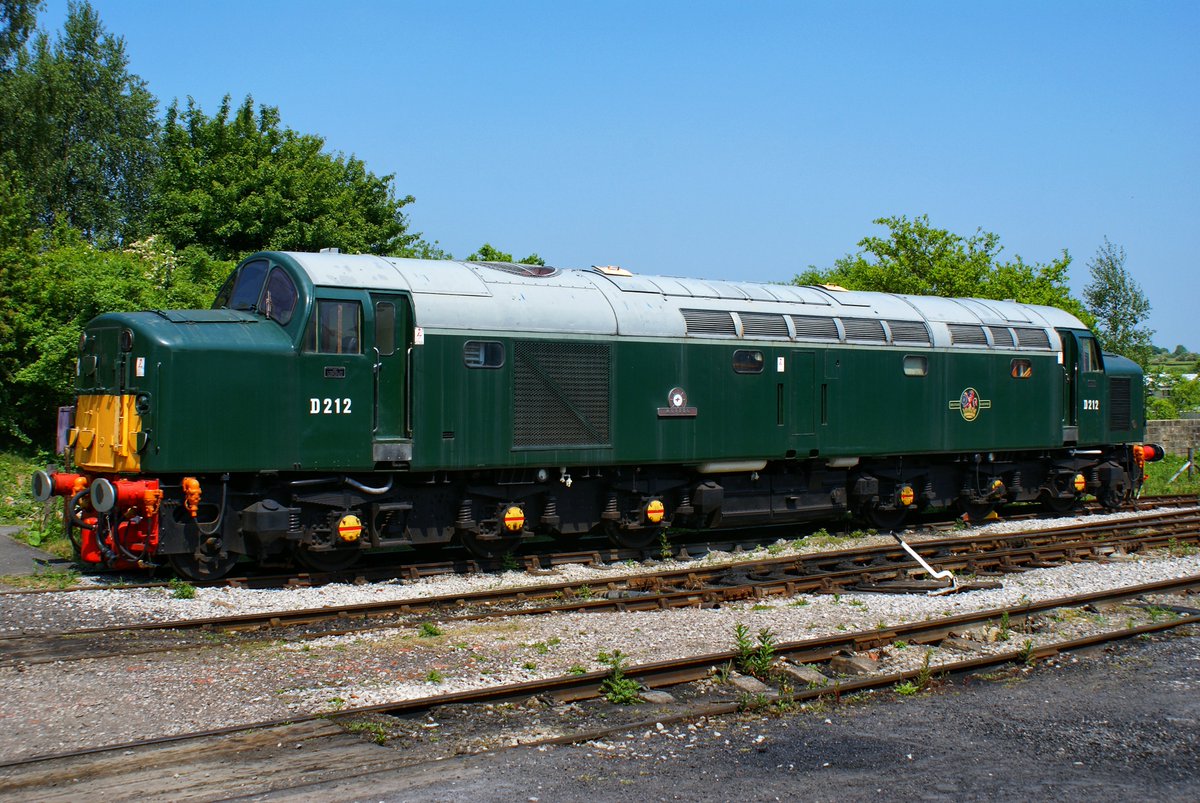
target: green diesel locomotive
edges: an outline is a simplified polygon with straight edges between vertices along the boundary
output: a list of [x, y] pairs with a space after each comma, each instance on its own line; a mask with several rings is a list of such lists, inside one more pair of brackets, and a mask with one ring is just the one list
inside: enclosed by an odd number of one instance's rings
[[698, 528], [777, 524], [851, 512], [893, 529], [915, 508], [956, 505], [976, 519], [1000, 502], [1038, 500], [1066, 510], [1085, 492], [1116, 508], [1139, 490], [1144, 462], [1162, 451], [1143, 445], [1143, 378], [1136, 363], [1102, 352], [1082, 322], [1058, 309], [1007, 302], [850, 292], [843, 289], [642, 276], [614, 267], [568, 270], [518, 264], [410, 260], [328, 253], [256, 253], [239, 264], [209, 310], [105, 314], [90, 322], [80, 340], [76, 403], [60, 436], [72, 467], [34, 477], [37, 497], [64, 496], [66, 527], [87, 566], [125, 568], [169, 563], [189, 578], [219, 578], [243, 556], [265, 565], [294, 561], [316, 568], [348, 567], [367, 549], [456, 542], [480, 556], [500, 556], [534, 535], [606, 534], [619, 545], [649, 545], [668, 526]]

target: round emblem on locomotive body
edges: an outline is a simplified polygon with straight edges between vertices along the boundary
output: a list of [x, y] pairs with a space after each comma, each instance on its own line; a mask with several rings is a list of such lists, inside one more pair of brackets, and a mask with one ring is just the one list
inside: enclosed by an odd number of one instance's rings
[[973, 387], [968, 387], [962, 393], [960, 397], [960, 412], [964, 420], [968, 421], [972, 421], [978, 416], [979, 408], [979, 396], [977, 391]]
[[668, 393], [668, 403], [671, 408], [684, 408], [687, 404], [687, 398], [686, 393], [681, 387], [675, 387]]

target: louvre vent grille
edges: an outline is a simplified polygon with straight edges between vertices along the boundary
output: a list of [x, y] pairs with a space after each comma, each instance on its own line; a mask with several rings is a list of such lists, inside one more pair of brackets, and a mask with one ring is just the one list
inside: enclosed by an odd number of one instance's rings
[[758, 313], [739, 313], [743, 326], [744, 336], [748, 338], [755, 337], [776, 337], [789, 338], [790, 334], [783, 316], [778, 314]]
[[1015, 330], [1019, 347], [1029, 349], [1043, 349], [1047, 350], [1051, 348], [1050, 341], [1048, 336], [1045, 330], [1037, 328], [1015, 328]]
[[513, 447], [584, 447], [607, 446], [610, 442], [610, 396], [611, 350], [608, 344], [517, 341], [514, 348], [513, 431]]
[[1110, 379], [1109, 409], [1109, 425], [1110, 429], [1123, 431], [1133, 429], [1132, 420], [1132, 410], [1131, 383], [1129, 377], [1118, 377]]
[[729, 335], [736, 336], [737, 332], [732, 316], [729, 312], [712, 310], [682, 309], [681, 311], [685, 320], [688, 335]]
[[1014, 346], [1013, 335], [1007, 327], [989, 326], [988, 329], [992, 337], [993, 344], [997, 347], [1006, 348], [1010, 348]]
[[888, 325], [892, 333], [892, 341], [898, 343], [919, 343], [928, 344], [932, 342], [928, 329], [924, 323], [912, 321], [900, 321], [888, 320]]
[[793, 315], [792, 319], [796, 332], [797, 339], [839, 340], [839, 334], [835, 320], [830, 317]]
[[951, 336], [952, 344], [957, 345], [976, 345], [987, 346], [987, 340], [982, 326], [957, 324], [949, 324], [948, 326]]
[[479, 261], [468, 263], [516, 275], [541, 278], [554, 276], [561, 272], [556, 268], [552, 267], [521, 263]]
[[860, 318], [842, 318], [847, 340], [886, 342], [886, 334], [880, 321], [874, 319]]

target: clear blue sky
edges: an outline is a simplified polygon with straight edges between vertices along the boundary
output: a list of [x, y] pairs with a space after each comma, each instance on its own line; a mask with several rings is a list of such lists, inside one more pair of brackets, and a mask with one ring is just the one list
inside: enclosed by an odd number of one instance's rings
[[[1008, 254], [1043, 263], [1069, 249], [1076, 295], [1088, 280], [1086, 264], [1106, 236], [1128, 250], [1127, 267], [1150, 297], [1157, 345], [1200, 347], [1200, 2], [1140, 2], [520, 2], [265, 0], [92, 0], [109, 31], [126, 37], [132, 70], [144, 78], [162, 106], [191, 95], [211, 114], [225, 93], [278, 107], [287, 126], [326, 137], [329, 148], [357, 155], [376, 173], [395, 173], [397, 192], [417, 197], [409, 211], [413, 226], [461, 258], [485, 241], [521, 256], [535, 250], [554, 265], [620, 264], [637, 272], [768, 281], [786, 280], [809, 265], [826, 266], [872, 232], [877, 216], [929, 214], [932, 224], [966, 235], [981, 227], [999, 234]], [[66, 15], [66, 0], [48, 0], [41, 24], [57, 31]]]

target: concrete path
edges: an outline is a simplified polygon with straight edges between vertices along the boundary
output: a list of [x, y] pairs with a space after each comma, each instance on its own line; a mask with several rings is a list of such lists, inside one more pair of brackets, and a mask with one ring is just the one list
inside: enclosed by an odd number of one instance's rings
[[70, 563], [49, 553], [29, 546], [14, 539], [12, 535], [20, 531], [20, 526], [0, 526], [0, 575], [30, 575], [46, 570], [47, 564], [53, 569], [63, 569], [68, 567]]

